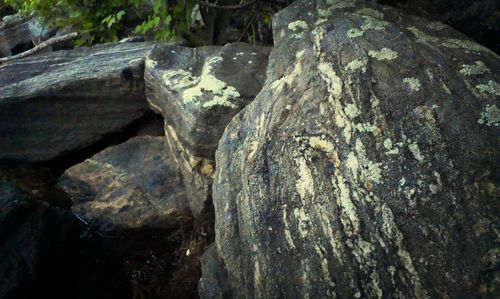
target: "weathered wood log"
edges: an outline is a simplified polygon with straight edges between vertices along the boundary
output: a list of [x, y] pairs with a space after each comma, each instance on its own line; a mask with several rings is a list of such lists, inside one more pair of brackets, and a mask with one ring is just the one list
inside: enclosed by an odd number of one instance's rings
[[163, 115], [165, 119], [165, 132], [167, 139], [168, 152], [173, 154], [181, 172], [193, 213], [199, 220], [213, 221], [213, 212], [211, 200], [211, 188], [215, 166], [214, 157], [217, 144], [225, 128], [234, 115], [251, 102], [260, 90], [264, 82], [268, 56], [270, 49], [266, 47], [254, 47], [241, 42], [220, 47], [214, 46], [210, 47], [192, 48], [169, 45], [155, 47], [147, 58], [145, 76], [147, 97], [151, 107]]
[[[498, 229], [500, 189], [498, 185], [500, 137], [499, 80], [500, 60], [498, 56], [447, 26], [406, 15], [392, 8], [353, 1], [299, 1], [275, 15], [273, 28], [276, 43], [269, 60], [268, 80], [257, 98], [231, 121], [220, 142], [216, 155], [216, 171], [213, 190], [217, 252], [227, 270], [235, 298], [461, 298], [494, 297], [499, 291], [498, 268], [500, 264]], [[209, 298], [210, 294], [200, 293], [201, 297]]]
[[27, 162], [37, 162], [50, 160], [70, 151], [88, 146], [97, 141], [105, 134], [119, 131], [129, 124], [143, 115], [148, 109], [144, 94], [143, 74], [144, 70], [144, 57], [153, 46], [148, 43], [128, 43], [124, 44], [107, 44], [94, 47], [36, 55], [0, 65], [0, 160], [13, 160]]

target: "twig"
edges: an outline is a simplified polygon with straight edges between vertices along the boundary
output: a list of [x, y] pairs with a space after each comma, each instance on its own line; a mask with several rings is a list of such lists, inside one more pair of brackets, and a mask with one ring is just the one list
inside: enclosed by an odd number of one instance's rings
[[240, 42], [249, 29], [252, 24], [255, 20], [258, 15], [257, 13], [256, 15], [254, 15], [250, 21], [246, 26], [243, 32], [238, 40], [238, 42]]
[[0, 63], [4, 63], [10, 61], [26, 57], [30, 55], [32, 55], [48, 47], [58, 43], [74, 39], [75, 39], [80, 35], [76, 32], [75, 32], [57, 37], [54, 37], [49, 39], [44, 42], [41, 43], [35, 47], [29, 50], [13, 56], [11, 56], [0, 58]]
[[229, 9], [231, 10], [243, 8], [254, 4], [257, 2], [256, 0], [250, 1], [249, 2], [237, 5], [220, 5], [200, 0], [197, 0], [197, 2], [201, 5], [212, 8], [221, 9]]

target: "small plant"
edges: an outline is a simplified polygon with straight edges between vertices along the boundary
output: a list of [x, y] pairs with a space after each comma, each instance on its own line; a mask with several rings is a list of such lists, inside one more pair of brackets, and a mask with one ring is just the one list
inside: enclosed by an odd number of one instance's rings
[[[190, 29], [190, 17], [194, 4], [194, 0], [181, 0], [175, 1], [157, 0], [39, 0], [4, 0], [7, 4], [27, 15], [33, 15], [41, 19], [44, 24], [59, 28], [70, 26], [83, 34], [84, 38], [77, 40], [77, 45], [90, 45], [103, 42], [116, 42], [124, 33], [129, 32], [151, 35], [156, 39], [164, 41], [175, 39]], [[141, 15], [141, 8], [152, 3], [152, 11], [147, 15]], [[127, 18], [130, 13], [139, 14], [135, 21], [130, 20], [134, 18]]]

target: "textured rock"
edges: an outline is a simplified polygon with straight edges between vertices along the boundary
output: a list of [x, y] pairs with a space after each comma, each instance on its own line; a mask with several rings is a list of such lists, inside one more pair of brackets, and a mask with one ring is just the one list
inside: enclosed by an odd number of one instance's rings
[[52, 207], [45, 203], [34, 199], [4, 180], [0, 180], [0, 250], [1, 254], [0, 265], [0, 298], [34, 298], [26, 296], [27, 293], [34, 293], [42, 297], [49, 296], [53, 298], [63, 298], [72, 282], [66, 277], [70, 272], [71, 259], [75, 250], [78, 233], [76, 221], [70, 213], [61, 209]]
[[38, 55], [0, 65], [0, 160], [14, 160], [26, 162], [36, 162], [50, 160], [70, 151], [83, 148], [96, 142], [105, 134], [119, 131], [129, 124], [143, 115], [148, 108], [144, 95], [143, 71], [144, 67], [143, 58], [152, 46], [147, 43], [128, 43], [124, 44], [107, 44], [88, 48]]
[[230, 298], [233, 298], [233, 294], [231, 289], [231, 285], [229, 284], [227, 271], [225, 267], [218, 256], [215, 244], [212, 244], [199, 259], [202, 265], [202, 270], [203, 276], [200, 280], [198, 286], [198, 291], [202, 299]]
[[386, 4], [397, 7], [408, 13], [443, 22], [451, 26], [499, 54], [500, 52], [500, 45], [497, 41], [500, 34], [500, 20], [499, 16], [500, 6], [500, 2], [495, 0], [459, 0], [455, 1], [443, 0], [377, 0], [378, 3]]
[[268, 56], [270, 49], [263, 47], [253, 47], [242, 42], [219, 47], [186, 48], [177, 46], [156, 46], [147, 58], [145, 75], [146, 85], [146, 94], [152, 108], [165, 116], [165, 131], [169, 152], [173, 153], [181, 171], [192, 211], [196, 217], [206, 220], [212, 219], [211, 198], [211, 185], [213, 181], [214, 163], [214, 156], [218, 141], [227, 125], [234, 115], [254, 99], [264, 83]]
[[68, 169], [62, 176], [58, 185], [69, 194], [73, 202], [72, 211], [91, 226], [102, 233], [111, 234], [118, 234], [124, 232], [169, 229], [179, 226], [182, 222], [190, 219], [190, 214], [183, 186], [175, 170], [164, 151], [164, 137], [141, 136], [133, 138], [123, 144], [108, 148], [82, 163]]
[[499, 243], [498, 239], [499, 191], [499, 78], [500, 60], [498, 56], [448, 27], [403, 14], [391, 8], [348, 1], [298, 1], [274, 17], [275, 47], [269, 59], [268, 78], [262, 91], [253, 102], [232, 120], [220, 141], [216, 156], [217, 167], [213, 188], [217, 252], [227, 269], [236, 298], [463, 298], [492, 297], [498, 292]]

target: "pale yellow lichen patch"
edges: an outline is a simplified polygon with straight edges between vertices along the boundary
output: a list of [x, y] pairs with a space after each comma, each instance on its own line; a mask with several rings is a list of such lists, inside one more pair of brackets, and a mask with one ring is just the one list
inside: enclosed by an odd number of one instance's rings
[[291, 86], [294, 80], [301, 74], [302, 70], [302, 64], [300, 60], [304, 55], [306, 51], [299, 51], [296, 55], [297, 60], [294, 65], [294, 69], [288, 74], [281, 78], [271, 83], [271, 88], [277, 92], [277, 93], [281, 93], [283, 89], [286, 85]]
[[376, 136], [380, 133], [380, 129], [375, 125], [371, 123], [365, 122], [367, 123], [358, 123], [354, 125], [355, 129], [360, 132], [367, 133], [371, 133]]
[[356, 105], [354, 104], [347, 104], [344, 109], [345, 114], [350, 118], [353, 119], [359, 116], [360, 112]]
[[392, 140], [390, 138], [386, 138], [388, 139], [385, 139], [383, 143], [384, 147], [388, 150], [391, 150], [392, 148]]
[[157, 62], [153, 60], [148, 57], [146, 57], [145, 62], [145, 66], [149, 69], [151, 69], [156, 68], [157, 64]]
[[496, 127], [500, 126], [500, 109], [494, 104], [490, 105], [487, 105], [484, 110], [481, 114], [481, 116], [478, 121], [479, 124], [482, 124], [488, 126], [492, 126]]
[[289, 226], [287, 215], [287, 205], [285, 204], [282, 209], [283, 211], [283, 218], [285, 238], [290, 247], [291, 248], [295, 249], [296, 248], [290, 231]]
[[196, 84], [196, 79], [191, 72], [180, 69], [176, 69], [174, 70], [170, 70], [163, 72], [162, 77], [164, 84], [169, 88], [181, 89], [189, 87]]
[[363, 20], [364, 18], [364, 23], [361, 27], [362, 30], [367, 31], [365, 30], [370, 30], [381, 31], [386, 29], [386, 27], [390, 25], [389, 23], [370, 16], [362, 16]]
[[[220, 80], [213, 75], [213, 70], [214, 64], [222, 61], [223, 57], [211, 57], [205, 64], [200, 77], [194, 79], [195, 83], [194, 86], [184, 90], [182, 94], [183, 98], [186, 102], [198, 102], [204, 91], [212, 92], [212, 99], [202, 104], [203, 107], [208, 108], [219, 105], [234, 108], [237, 106], [229, 101], [240, 96], [239, 92], [235, 88]], [[187, 84], [190, 79], [186, 79], [181, 83]]]
[[288, 29], [293, 30], [291, 31], [295, 32], [290, 35], [291, 38], [301, 38], [303, 35], [303, 31], [307, 29], [307, 27], [308, 27], [306, 22], [301, 20], [297, 20], [288, 24]]
[[354, 7], [354, 3], [352, 1], [344, 0], [327, 0], [326, 4], [330, 6], [329, 7], [325, 9], [318, 9], [318, 14], [321, 18], [325, 18], [330, 16], [333, 12], [334, 10]]
[[488, 49], [474, 42], [469, 40], [453, 39], [447, 39], [446, 41], [442, 43], [442, 45], [448, 48], [459, 48], [467, 50], [469, 50], [477, 52], [491, 52]]
[[410, 77], [406, 77], [408, 78], [404, 78], [403, 81], [404, 83], [408, 84], [412, 93], [414, 92], [418, 92], [419, 91], [421, 87], [421, 83], [419, 79], [418, 78]]
[[371, 50], [368, 52], [368, 55], [378, 60], [392, 60], [398, 57], [397, 52], [396, 52], [389, 48], [383, 48], [379, 51]]
[[326, 153], [331, 154], [335, 152], [335, 148], [333, 144], [317, 136], [310, 137], [309, 142], [309, 143], [312, 148], [320, 150]]
[[487, 84], [481, 84], [476, 86], [476, 89], [483, 93], [489, 93], [498, 96], [500, 96], [500, 84], [494, 81], [490, 80]]
[[298, 222], [298, 231], [302, 238], [306, 238], [308, 235], [308, 231], [307, 226], [310, 220], [310, 218], [306, 213], [303, 207], [299, 207], [301, 208], [295, 208], [294, 211], [294, 215]]
[[364, 35], [364, 31], [354, 28], [350, 29], [349, 29], [346, 34], [347, 34], [347, 37], [352, 38], [359, 37]]
[[363, 172], [363, 176], [368, 180], [376, 183], [380, 183], [382, 178], [382, 168], [381, 170], [382, 163], [377, 163], [372, 161], [368, 161], [365, 172], [364, 170]]
[[335, 97], [340, 97], [342, 93], [342, 83], [341, 78], [337, 75], [335, 71], [330, 64], [322, 61], [318, 64], [318, 70], [327, 78], [329, 83], [330, 83], [332, 94]]
[[412, 143], [408, 145], [408, 147], [411, 153], [413, 154], [414, 158], [420, 162], [423, 162], [424, 158], [419, 148], [418, 144], [414, 143]]
[[358, 70], [361, 69], [362, 73], [365, 73], [366, 71], [366, 66], [367, 62], [364, 60], [358, 59], [356, 59], [350, 62], [345, 66], [345, 70], [351, 73], [353, 73]]
[[[342, 211], [342, 213], [340, 217], [345, 229], [345, 233], [349, 236], [356, 235], [359, 233], [360, 225], [360, 221], [358, 215], [357, 210], [351, 199], [350, 193], [349, 189], [345, 183], [343, 176], [338, 176], [336, 182], [340, 193], [337, 197], [337, 201]], [[334, 180], [334, 178], [331, 179]]]
[[381, 12], [377, 10], [370, 8], [364, 8], [357, 10], [357, 14], [365, 15], [380, 19], [382, 19], [384, 16], [385, 15]]
[[467, 64], [462, 65], [462, 66], [459, 72], [463, 75], [468, 76], [476, 75], [480, 75], [485, 73], [489, 73], [490, 71], [482, 61], [475, 61], [475, 63], [470, 65], [465, 65]]
[[351, 171], [354, 177], [357, 178], [357, 174], [359, 167], [359, 163], [355, 153], [354, 152], [350, 152], [346, 160], [346, 165]]
[[112, 201], [103, 202], [105, 201], [92, 201], [87, 204], [93, 209], [100, 209], [98, 210], [110, 209], [119, 210], [125, 208], [125, 207], [133, 205], [133, 203], [129, 200], [127, 196], [126, 195]]
[[441, 30], [447, 27], [445, 24], [438, 22], [435, 22], [428, 24], [426, 27], [432, 30]]
[[406, 271], [410, 274], [414, 288], [415, 298], [428, 298], [426, 291], [422, 289], [421, 281], [419, 276], [413, 264], [411, 257], [408, 252], [405, 248], [403, 242], [403, 235], [397, 226], [394, 220], [394, 216], [391, 210], [387, 206], [386, 204], [383, 204], [381, 208], [382, 216], [382, 224], [381, 231], [386, 235], [388, 239], [395, 243], [397, 248], [397, 252], [402, 264]]
[[392, 155], [397, 154], [399, 153], [399, 149], [395, 146], [393, 146], [392, 140], [389, 138], [388, 138], [384, 140], [383, 145], [387, 150], [385, 153], [388, 155]]
[[307, 164], [307, 161], [303, 158], [299, 158], [296, 162], [298, 167], [299, 177], [296, 182], [296, 187], [297, 191], [302, 199], [305, 199], [306, 195], [315, 196], [314, 187], [314, 183], [312, 174]]
[[413, 27], [408, 27], [408, 30], [412, 32], [417, 40], [417, 41], [422, 42], [436, 42], [440, 39], [439, 38], [429, 35], [426, 33], [412, 26]]
[[214, 173], [214, 167], [208, 160], [204, 159], [203, 159], [201, 164], [200, 171], [204, 176], [206, 176], [211, 177]]

